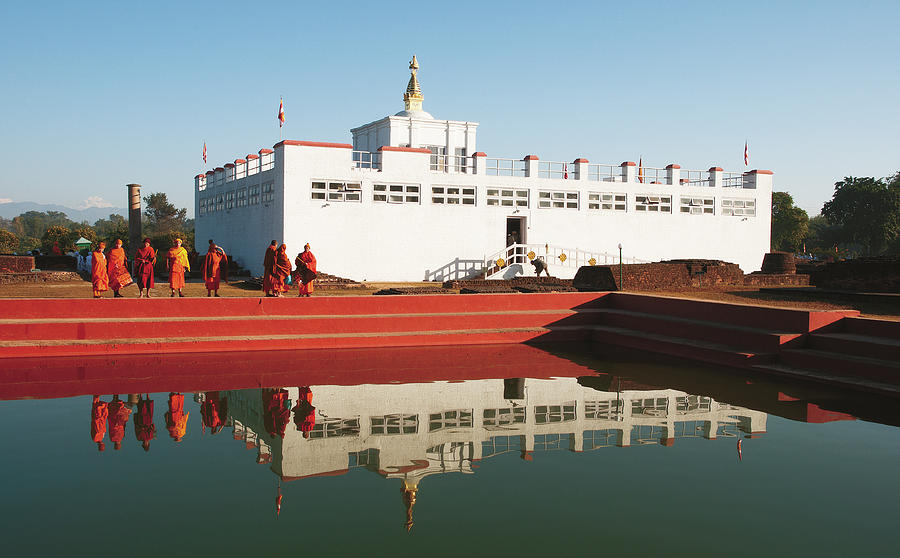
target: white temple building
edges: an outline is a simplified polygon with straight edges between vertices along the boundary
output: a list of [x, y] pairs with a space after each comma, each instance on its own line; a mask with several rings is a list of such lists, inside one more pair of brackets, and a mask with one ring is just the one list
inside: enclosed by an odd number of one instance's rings
[[257, 275], [262, 273], [263, 253], [271, 240], [286, 243], [291, 260], [308, 241], [322, 272], [358, 280], [407, 281], [534, 275], [529, 259], [543, 257], [556, 277], [571, 278], [579, 266], [618, 262], [620, 244], [627, 263], [685, 258], [717, 259], [738, 263], [745, 272], [758, 270], [770, 245], [772, 171], [726, 172], [716, 166], [704, 171], [686, 170], [675, 164], [647, 168], [631, 162], [600, 164], [579, 156], [570, 161], [545, 161], [532, 154], [516, 158], [494, 158], [476, 149], [476, 122], [437, 119], [423, 109], [424, 98], [417, 76], [418, 62], [413, 56], [410, 79], [404, 96], [405, 110], [350, 130], [353, 144], [285, 140], [195, 177], [195, 228], [198, 245], [210, 237], [223, 246], [238, 263]]

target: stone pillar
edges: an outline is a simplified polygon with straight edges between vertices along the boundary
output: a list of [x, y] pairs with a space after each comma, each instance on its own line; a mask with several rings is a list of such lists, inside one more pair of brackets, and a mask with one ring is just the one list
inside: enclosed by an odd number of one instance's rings
[[626, 161], [621, 164], [621, 174], [623, 182], [636, 182], [636, 164], [630, 161]]
[[709, 174], [709, 185], [712, 187], [718, 188], [722, 187], [723, 179], [723, 169], [720, 167], [712, 167], [708, 170]]
[[681, 170], [681, 166], [677, 164], [671, 164], [666, 166], [667, 174], [667, 184], [676, 186], [680, 184]]
[[573, 161], [575, 177], [575, 179], [584, 181], [588, 181], [588, 166], [589, 160], [585, 158], [578, 158]]
[[525, 165], [525, 177], [539, 177], [538, 166], [538, 157], [535, 155], [529, 155], [524, 157]]
[[141, 184], [127, 184], [128, 194], [128, 212], [129, 234], [129, 248], [128, 253], [133, 256], [140, 246], [142, 230], [141, 225]]
[[486, 174], [486, 154], [483, 152], [477, 152], [472, 155], [473, 161], [473, 170], [474, 174], [482, 175]]

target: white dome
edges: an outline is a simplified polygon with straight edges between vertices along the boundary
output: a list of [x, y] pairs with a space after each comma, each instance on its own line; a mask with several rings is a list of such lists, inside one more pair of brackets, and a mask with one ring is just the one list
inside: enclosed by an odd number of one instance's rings
[[431, 114], [425, 111], [419, 111], [415, 110], [411, 111], [404, 110], [395, 114], [395, 116], [404, 117], [417, 118], [422, 119], [426, 119], [430, 120], [435, 118]]

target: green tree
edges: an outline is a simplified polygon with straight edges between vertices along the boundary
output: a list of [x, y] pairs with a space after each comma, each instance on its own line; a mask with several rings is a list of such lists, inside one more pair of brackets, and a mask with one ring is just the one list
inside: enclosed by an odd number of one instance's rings
[[146, 217], [148, 230], [152, 234], [162, 234], [174, 231], [183, 232], [186, 227], [186, 216], [187, 212], [186, 208], [177, 209], [174, 204], [169, 202], [165, 193], [157, 192], [149, 195], [143, 198], [146, 205], [144, 213]]
[[807, 236], [809, 217], [803, 209], [795, 206], [791, 195], [785, 192], [773, 192], [772, 201], [771, 242], [773, 250], [793, 252], [799, 249], [803, 240]]
[[825, 203], [822, 212], [829, 222], [841, 226], [846, 236], [845, 240], [860, 243], [868, 253], [878, 253], [900, 235], [900, 173], [888, 179], [877, 179], [870, 177], [847, 177], [836, 183], [832, 200]]
[[64, 253], [75, 248], [71, 238], [71, 231], [65, 226], [55, 225], [48, 228], [41, 238], [41, 248], [43, 253], [50, 254], [55, 243], [59, 242], [59, 247]]
[[70, 236], [73, 246], [78, 239], [82, 237], [94, 243], [99, 239], [94, 228], [88, 225], [79, 225], [73, 229]]
[[57, 226], [62, 226], [71, 229], [75, 224], [63, 212], [53, 211], [48, 212], [28, 211], [18, 216], [13, 219], [13, 230], [20, 238], [25, 237], [36, 237], [40, 238], [50, 227]]
[[15, 252], [19, 246], [19, 240], [17, 236], [8, 230], [0, 229], [0, 254], [10, 254]]
[[111, 247], [116, 239], [122, 239], [124, 243], [128, 241], [129, 235], [128, 223], [123, 216], [116, 214], [110, 214], [108, 219], [100, 219], [95, 222], [93, 227], [96, 234], [96, 238], [90, 240], [105, 241]]

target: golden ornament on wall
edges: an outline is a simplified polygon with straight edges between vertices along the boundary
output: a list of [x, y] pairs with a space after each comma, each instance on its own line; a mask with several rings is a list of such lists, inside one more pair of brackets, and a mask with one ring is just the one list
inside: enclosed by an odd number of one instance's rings
[[565, 262], [567, 258], [567, 256], [563, 253], [562, 253], [557, 257], [559, 258], [561, 262]]
[[495, 263], [496, 263], [497, 266], [501, 268], [505, 266], [506, 264], [505, 260], [502, 258], [498, 258]]
[[534, 251], [530, 251], [526, 254], [529, 259], [530, 260], [534, 260], [536, 256], [535, 252]]
[[588, 263], [592, 266], [596, 265], [597, 262], [595, 258], [594, 259], [593, 257], [588, 260]]

